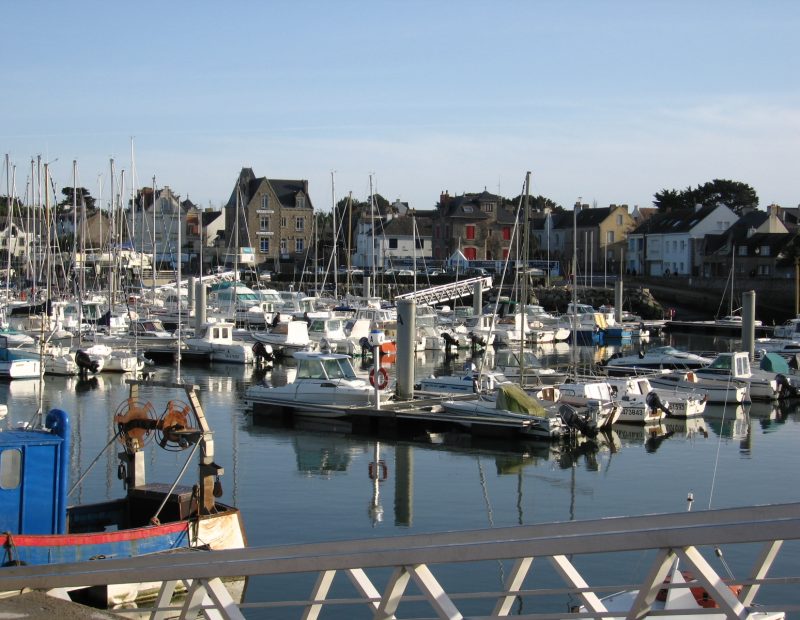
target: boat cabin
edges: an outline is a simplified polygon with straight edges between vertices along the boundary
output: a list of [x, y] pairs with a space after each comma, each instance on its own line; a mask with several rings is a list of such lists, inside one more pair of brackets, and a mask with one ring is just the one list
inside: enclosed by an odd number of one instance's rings
[[0, 432], [0, 505], [4, 506], [0, 514], [0, 531], [16, 534], [62, 534], [66, 532], [67, 486], [70, 467], [69, 456], [69, 442], [70, 432], [68, 415], [60, 410], [52, 410], [47, 414], [46, 425], [47, 430], [7, 430]]
[[231, 344], [233, 341], [233, 336], [234, 324], [226, 322], [216, 322], [214, 323], [206, 323], [196, 335], [195, 338], [209, 342], [221, 344]]
[[358, 379], [352, 364], [350, 356], [342, 354], [324, 354], [304, 352], [295, 352], [294, 357], [297, 362], [297, 371], [296, 380], [308, 379], [323, 380], [334, 380], [339, 379], [354, 380]]

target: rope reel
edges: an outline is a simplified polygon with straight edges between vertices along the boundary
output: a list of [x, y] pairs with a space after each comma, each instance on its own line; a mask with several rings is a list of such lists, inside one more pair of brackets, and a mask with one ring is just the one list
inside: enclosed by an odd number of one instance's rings
[[199, 440], [201, 433], [198, 421], [190, 405], [180, 400], [170, 400], [167, 405], [156, 426], [156, 432], [159, 446], [168, 451], [182, 451]]
[[113, 422], [117, 429], [117, 439], [126, 449], [134, 451], [141, 450], [152, 437], [156, 424], [157, 415], [151, 402], [127, 397], [117, 408], [113, 416]]

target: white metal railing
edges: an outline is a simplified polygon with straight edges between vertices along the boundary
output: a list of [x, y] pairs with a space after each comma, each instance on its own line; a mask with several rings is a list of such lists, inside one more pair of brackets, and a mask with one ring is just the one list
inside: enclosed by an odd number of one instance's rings
[[[333, 608], [346, 618], [348, 605], [356, 618], [367, 614], [375, 619], [436, 617], [449, 620], [502, 618], [514, 614], [513, 605], [525, 600], [526, 619], [644, 617], [660, 590], [688, 586], [663, 584], [676, 557], [720, 606], [716, 613], [729, 618], [747, 618], [758, 590], [767, 585], [777, 605], [761, 609], [800, 610], [790, 599], [800, 582], [798, 574], [768, 576], [785, 541], [800, 539], [800, 503], [533, 525], [483, 530], [211, 552], [188, 552], [59, 565], [4, 568], [0, 571], [0, 592], [29, 587], [43, 589], [152, 581], [164, 582], [150, 618], [186, 617], [244, 618], [247, 610], [257, 608], [295, 608], [298, 618], [313, 620]], [[630, 552], [636, 552], [638, 567], [636, 583], [590, 585], [577, 567], [585, 556], [609, 554], [609, 562], [631, 561]], [[700, 547], [735, 547], [739, 559], [750, 556], [748, 576], [737, 575], [736, 583], [743, 586], [738, 598], [700, 552]], [[472, 584], [484, 569], [480, 563], [508, 565], [503, 587], [488, 591], [463, 590], [461, 575], [469, 573]], [[258, 591], [248, 588], [249, 599], [264, 598], [263, 602], [234, 603], [220, 579], [258, 576]], [[296, 600], [282, 582], [275, 587], [267, 586], [270, 578], [306, 574], [311, 585], [307, 598]], [[623, 590], [637, 590], [628, 610], [608, 612], [601, 596]], [[169, 603], [176, 586], [182, 583], [188, 585], [188, 594], [178, 606]], [[686, 614], [687, 610], [658, 611], [659, 617]], [[561, 601], [560, 606], [538, 602], [551, 597]], [[798, 568], [797, 557], [779, 565]], [[332, 596], [344, 589], [338, 586], [347, 584], [349, 596]], [[464, 615], [482, 604], [483, 612]], [[533, 572], [533, 560], [545, 570]], [[568, 596], [575, 602], [567, 612]], [[539, 576], [549, 571], [550, 581]], [[555, 577], [562, 582], [552, 588]], [[598, 583], [608, 576], [595, 576]]]
[[471, 295], [474, 293], [474, 285], [480, 282], [484, 290], [489, 290], [492, 286], [492, 280], [491, 276], [480, 276], [424, 289], [407, 293], [400, 294], [395, 296], [395, 300], [402, 299], [412, 299], [421, 305], [430, 305], [444, 302]]

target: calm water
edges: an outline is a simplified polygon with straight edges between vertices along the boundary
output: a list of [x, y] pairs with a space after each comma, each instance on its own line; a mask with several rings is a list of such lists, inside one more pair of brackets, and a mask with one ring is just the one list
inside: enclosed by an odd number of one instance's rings
[[[780, 408], [763, 405], [748, 410], [715, 408], [699, 421], [669, 423], [670, 436], [651, 441], [636, 427], [620, 428], [595, 443], [586, 443], [574, 449], [547, 443], [480, 442], [465, 435], [448, 435], [441, 445], [421, 441], [376, 443], [374, 438], [256, 426], [240, 401], [244, 389], [254, 380], [253, 371], [235, 366], [183, 367], [183, 379], [200, 384], [201, 399], [215, 434], [216, 461], [225, 468], [223, 500], [242, 509], [250, 545], [255, 546], [507, 526], [518, 524], [685, 510], [687, 493], [694, 493], [694, 510], [800, 500], [795, 475], [800, 470], [798, 410], [794, 402]], [[88, 383], [53, 377], [45, 378], [45, 408], [60, 406], [71, 414], [75, 436], [73, 447], [73, 482], [112, 438], [111, 417], [128, 392], [121, 377], [104, 375]], [[123, 489], [116, 475], [116, 446], [107, 450], [71, 500], [83, 502], [119, 496]], [[8, 426], [30, 418], [36, 407], [38, 382], [17, 381], [0, 385], [0, 401], [9, 404]], [[148, 448], [149, 481], [172, 481], [189, 452], [166, 453], [151, 444]], [[669, 343], [695, 350], [729, 349], [730, 340], [681, 335], [667, 337]], [[448, 363], [439, 355], [420, 355], [417, 364], [417, 376], [460, 369], [464, 358]], [[367, 473], [377, 451], [387, 465], [388, 479], [376, 486]], [[247, 599], [258, 601], [269, 597], [256, 580], [248, 585]], [[547, 362], [568, 360], [568, 348], [541, 351]], [[615, 350], [583, 349], [579, 353], [583, 360], [606, 358]], [[286, 584], [301, 597], [308, 594], [310, 582], [297, 579]], [[172, 394], [148, 394], [159, 413]], [[800, 551], [784, 550], [784, 561], [800, 566]], [[504, 567], [495, 565], [490, 578], [499, 580], [480, 589], [499, 586]], [[174, 378], [174, 367], [156, 367], [157, 378]], [[634, 567], [618, 566], [612, 569], [624, 579]], [[728, 558], [737, 575], [747, 569]], [[249, 611], [247, 617], [267, 617], [265, 612]], [[183, 483], [195, 483], [192, 467]]]

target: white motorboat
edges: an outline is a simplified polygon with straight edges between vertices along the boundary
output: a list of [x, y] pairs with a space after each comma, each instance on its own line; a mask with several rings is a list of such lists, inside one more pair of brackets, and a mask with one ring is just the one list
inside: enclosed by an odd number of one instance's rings
[[734, 403], [741, 404], [750, 400], [747, 384], [739, 381], [711, 381], [700, 378], [695, 371], [681, 370], [673, 370], [648, 375], [648, 379], [653, 387], [667, 393], [668, 397], [670, 392], [686, 395], [693, 395], [698, 398], [703, 399], [708, 403]]
[[[607, 378], [608, 382], [612, 385], [612, 390], [616, 389], [617, 393], [623, 400], [626, 396], [630, 400], [645, 400], [649, 397], [658, 410], [655, 398], [649, 395], [654, 394], [664, 405], [664, 411], [667, 416], [684, 418], [698, 416], [702, 414], [706, 406], [706, 398], [694, 394], [680, 393], [674, 390], [659, 389], [653, 388], [647, 376], [633, 376], [622, 378]], [[619, 420], [624, 423], [626, 416], [624, 410]], [[623, 409], [627, 406], [623, 401]]]
[[145, 362], [133, 353], [122, 349], [114, 349], [108, 345], [97, 343], [83, 350], [94, 360], [100, 362], [102, 372], [125, 373], [130, 373], [137, 372], [143, 369]]
[[308, 324], [304, 320], [297, 321], [294, 320], [286, 322], [280, 322], [273, 326], [267, 331], [260, 331], [252, 333], [255, 340], [264, 344], [272, 347], [276, 354], [281, 355], [286, 355], [308, 349], [311, 344], [308, 331]]
[[668, 413], [672, 402], [660, 399], [659, 394], [650, 389], [646, 378], [642, 378], [640, 384], [638, 378], [610, 378], [606, 381], [611, 385], [612, 395], [616, 395], [622, 408], [616, 422], [631, 424], [659, 424]]
[[382, 403], [393, 398], [393, 392], [389, 390], [377, 390], [367, 381], [357, 376], [352, 364], [350, 356], [342, 354], [301, 351], [292, 354], [297, 364], [297, 371], [294, 380], [280, 386], [272, 386], [264, 384], [252, 386], [245, 392], [245, 402], [252, 406], [263, 405], [277, 407], [287, 407], [305, 414], [320, 417], [345, 417], [348, 413], [347, 407], [375, 405], [376, 393]]
[[709, 381], [727, 383], [733, 381], [743, 382], [747, 385], [750, 398], [761, 400], [776, 400], [781, 397], [783, 392], [782, 387], [777, 378], [777, 373], [751, 368], [748, 352], [722, 352], [708, 366], [694, 371], [699, 378]]
[[[712, 610], [719, 607], [700, 582], [696, 581], [694, 576], [687, 572], [679, 570], [675, 561], [665, 581], [665, 587], [659, 591], [650, 605], [650, 609], [657, 614], [690, 620], [723, 620], [728, 617], [720, 610], [717, 614]], [[616, 593], [599, 600], [605, 611], [602, 615], [606, 618], [625, 618], [637, 600], [638, 589]], [[761, 611], [751, 608], [745, 608], [740, 618], [747, 620], [785, 620], [786, 614], [782, 611]], [[737, 596], [743, 586], [729, 585], [733, 595]], [[580, 607], [574, 611], [587, 612], [585, 607]], [[691, 584], [691, 587], [680, 587], [682, 584]], [[678, 586], [666, 588], [666, 584]]]
[[205, 322], [194, 336], [184, 339], [184, 348], [181, 355], [193, 358], [200, 358], [208, 361], [241, 364], [251, 364], [255, 362], [255, 356], [251, 346], [244, 342], [233, 340], [235, 325], [230, 322], [219, 321], [221, 322]]
[[560, 392], [560, 401], [578, 408], [589, 408], [596, 420], [599, 429], [606, 429], [619, 419], [622, 409], [621, 405], [612, 392], [610, 384], [606, 381], [596, 380], [587, 380], [575, 379], [562, 383], [557, 386]]
[[524, 350], [522, 355], [523, 369], [523, 376], [520, 382], [520, 351], [506, 348], [497, 350], [494, 361], [494, 369], [501, 372], [511, 380], [519, 383], [524, 387], [544, 385], [554, 385], [567, 380], [567, 373], [543, 366], [540, 360], [532, 351]]
[[[495, 398], [478, 395], [473, 399], [465, 400], [445, 400], [441, 405], [443, 413], [454, 416], [454, 422], [467, 426], [497, 423], [509, 423], [517, 426], [520, 434], [550, 439], [560, 437], [576, 430], [578, 422], [584, 422], [585, 433], [590, 434], [597, 428], [584, 418], [569, 419], [575, 425], [571, 428], [560, 413], [559, 408], [549, 407], [534, 397], [527, 394], [517, 385], [508, 384], [500, 386]], [[571, 407], [565, 407], [571, 415], [577, 415]]]
[[669, 370], [674, 369], [687, 370], [708, 366], [714, 359], [684, 351], [679, 350], [671, 346], [654, 347], [649, 350], [626, 356], [614, 355], [604, 363], [608, 375], [624, 375], [643, 370]]

